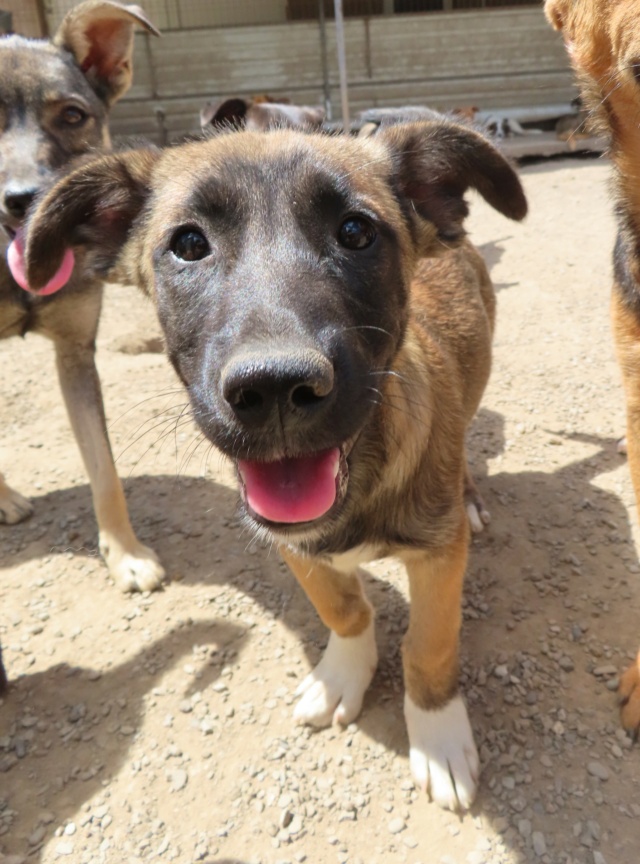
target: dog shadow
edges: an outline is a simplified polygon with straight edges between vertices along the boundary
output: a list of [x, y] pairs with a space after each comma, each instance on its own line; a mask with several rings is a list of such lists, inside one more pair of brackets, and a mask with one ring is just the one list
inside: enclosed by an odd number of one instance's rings
[[[232, 647], [241, 653], [246, 637], [241, 627], [215, 618], [206, 621], [189, 622], [171, 630], [124, 662], [105, 671], [62, 663], [33, 674], [25, 674], [13, 681], [0, 710], [0, 738], [10, 735], [17, 756], [0, 750], [0, 760], [7, 782], [3, 789], [12, 810], [20, 814], [21, 826], [31, 826], [28, 844], [30, 861], [38, 861], [45, 842], [51, 839], [46, 827], [50, 820], [41, 803], [43, 796], [55, 800], [56, 823], [62, 825], [80, 812], [84, 803], [103, 791], [105, 779], [118, 773], [125, 763], [148, 710], [146, 702], [151, 691], [170, 668], [192, 653], [193, 644]], [[185, 688], [185, 695], [208, 688], [219, 678], [221, 665], [205, 665], [193, 688]], [[38, 735], [34, 741], [39, 780], [34, 788], [31, 759], [22, 757], [31, 747], [31, 718], [38, 719]]]
[[[481, 254], [484, 260], [490, 274], [493, 269], [501, 260], [504, 254], [506, 244], [513, 239], [511, 236], [506, 236], [496, 240], [489, 241], [475, 246]], [[504, 290], [518, 286], [519, 282], [499, 283], [492, 282], [494, 289], [497, 294]]]

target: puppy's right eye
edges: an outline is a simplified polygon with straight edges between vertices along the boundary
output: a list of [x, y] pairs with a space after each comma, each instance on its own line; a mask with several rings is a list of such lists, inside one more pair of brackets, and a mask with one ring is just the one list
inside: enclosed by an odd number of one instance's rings
[[202, 233], [194, 229], [182, 229], [173, 236], [170, 246], [171, 251], [178, 259], [189, 262], [197, 261], [206, 257], [210, 253], [210, 248], [208, 242]]

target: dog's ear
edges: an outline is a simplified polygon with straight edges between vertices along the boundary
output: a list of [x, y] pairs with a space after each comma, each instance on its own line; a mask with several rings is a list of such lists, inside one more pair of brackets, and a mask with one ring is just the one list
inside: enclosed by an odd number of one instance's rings
[[250, 103], [244, 99], [239, 97], [237, 98], [230, 98], [220, 102], [209, 103], [200, 111], [200, 120], [201, 128], [204, 129], [209, 126], [217, 127], [230, 126], [239, 128], [243, 125]]
[[138, 5], [123, 5], [113, 0], [86, 0], [67, 12], [54, 38], [54, 44], [71, 52], [94, 90], [107, 105], [113, 104], [129, 89], [132, 79], [132, 61], [135, 25], [139, 25], [154, 35], [161, 35]]
[[[66, 249], [72, 247], [84, 247], [91, 255], [91, 268], [104, 276], [121, 263], [120, 257], [132, 225], [148, 198], [154, 165], [160, 156], [160, 150], [150, 148], [106, 156], [88, 163], [72, 172], [57, 183], [40, 199], [28, 222], [25, 243], [26, 268], [28, 284], [36, 291], [46, 284], [60, 266]], [[137, 284], [136, 273], [133, 269], [129, 276]]]
[[[435, 226], [437, 240], [448, 246], [457, 245], [465, 236], [463, 222], [469, 211], [463, 195], [470, 188], [477, 190], [488, 203], [501, 213], [514, 220], [522, 220], [528, 211], [524, 192], [516, 172], [498, 150], [483, 136], [467, 126], [444, 120], [436, 122], [418, 122], [382, 127], [376, 137], [391, 153], [394, 164], [394, 182], [400, 194], [410, 202], [412, 209], [420, 218]], [[434, 238], [432, 229], [422, 233], [419, 245], [432, 247]], [[423, 249], [422, 254], [434, 254], [434, 249]]]

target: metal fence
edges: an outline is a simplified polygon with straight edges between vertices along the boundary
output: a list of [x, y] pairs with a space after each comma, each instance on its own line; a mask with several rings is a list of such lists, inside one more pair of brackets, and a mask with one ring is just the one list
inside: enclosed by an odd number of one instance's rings
[[[219, 27], [254, 26], [285, 23], [295, 21], [314, 21], [323, 16], [330, 21], [334, 14], [334, 0], [139, 0], [149, 16], [161, 30], [166, 31]], [[541, 6], [541, 0], [343, 0], [344, 17], [355, 18], [473, 10]], [[43, 4], [50, 30], [55, 30], [63, 16], [79, 0], [38, 0]], [[30, 5], [30, 0], [11, 0], [15, 5], [24, 7]]]

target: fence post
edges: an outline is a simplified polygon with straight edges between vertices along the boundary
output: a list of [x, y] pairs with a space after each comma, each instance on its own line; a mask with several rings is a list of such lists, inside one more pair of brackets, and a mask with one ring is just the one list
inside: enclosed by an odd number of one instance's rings
[[344, 18], [343, 13], [342, 0], [334, 0], [336, 35], [338, 61], [340, 82], [341, 99], [343, 128], [345, 132], [349, 131], [350, 125], [348, 91], [344, 24]]
[[326, 18], [324, 8], [324, 0], [318, 0], [320, 39], [321, 56], [323, 80], [323, 87], [326, 119], [330, 121], [332, 117], [331, 92], [330, 88], [327, 49]]

